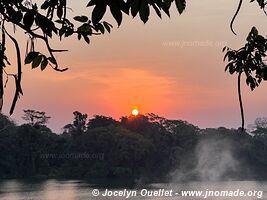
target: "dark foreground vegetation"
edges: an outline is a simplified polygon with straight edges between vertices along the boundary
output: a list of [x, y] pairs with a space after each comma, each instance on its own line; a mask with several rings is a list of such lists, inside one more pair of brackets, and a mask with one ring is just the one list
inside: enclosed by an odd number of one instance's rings
[[54, 134], [46, 125], [48, 118], [45, 113], [27, 110], [24, 118], [29, 123], [18, 126], [13, 123], [9, 118], [3, 115], [0, 116], [0, 178], [29, 178], [33, 177], [48, 178], [71, 178], [80, 179], [103, 178], [125, 178], [149, 180], [166, 180], [205, 179], [209, 180], [228, 179], [240, 180], [245, 179], [267, 179], [267, 120], [257, 119], [250, 134], [234, 129], [219, 128], [215, 129], [201, 129], [184, 121], [178, 120], [168, 120], [152, 114], [124, 117], [119, 121], [103, 116], [97, 116], [87, 121], [87, 115], [74, 111], [74, 122], [65, 126], [62, 134]]

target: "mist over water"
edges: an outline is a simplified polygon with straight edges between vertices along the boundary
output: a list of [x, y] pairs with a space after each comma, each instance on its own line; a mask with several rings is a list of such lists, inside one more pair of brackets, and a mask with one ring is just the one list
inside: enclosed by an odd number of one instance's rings
[[189, 155], [185, 155], [181, 161], [177, 169], [170, 174], [172, 182], [186, 181], [187, 180], [195, 179], [199, 181], [230, 181], [239, 174], [240, 166], [244, 164], [233, 154], [235, 150], [231, 140], [226, 139], [206, 138], [200, 140], [195, 147]]
[[[253, 177], [253, 173], [251, 173], [248, 163], [238, 156], [238, 150], [239, 148], [235, 142], [228, 138], [209, 137], [200, 139], [189, 154], [184, 155], [177, 169], [170, 173], [170, 178], [169, 188], [178, 188], [175, 190], [184, 191], [202, 191], [208, 194], [210, 192], [213, 196], [215, 191], [219, 192], [226, 191], [235, 191], [254, 192], [255, 196], [251, 197], [248, 196], [244, 197], [238, 196], [232, 197], [228, 197], [228, 199], [238, 199], [236, 200], [245, 199], [251, 200], [260, 199], [265, 199], [266, 191], [266, 182], [256, 181], [239, 181], [246, 177]], [[206, 199], [225, 199], [225, 197], [208, 196]], [[191, 199], [199, 199], [195, 197]]]
[[229, 174], [233, 174], [238, 171], [240, 162], [233, 156], [232, 149], [230, 143], [230, 141], [226, 140], [221, 141], [211, 140], [202, 140], [198, 145], [196, 149], [196, 154], [198, 159], [198, 163], [196, 169], [195, 168], [195, 173], [199, 174], [201, 180], [210, 181], [219, 181]]

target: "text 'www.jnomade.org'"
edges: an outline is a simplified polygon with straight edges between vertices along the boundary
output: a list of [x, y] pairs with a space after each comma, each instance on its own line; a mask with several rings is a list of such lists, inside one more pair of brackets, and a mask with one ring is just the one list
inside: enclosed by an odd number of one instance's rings
[[103, 190], [94, 189], [93, 191], [92, 189], [92, 195], [96, 197], [96, 196], [109, 197], [123, 197], [127, 199], [129, 198], [136, 197], [177, 197], [199, 197], [205, 199], [212, 197], [220, 198], [221, 197], [228, 197], [232, 198], [245, 197], [254, 197], [258, 199], [262, 199], [263, 197], [263, 191], [257, 191], [253, 190], [249, 191], [244, 191], [239, 189], [235, 190], [221, 190], [223, 191], [216, 190], [218, 191], [206, 189], [207, 190], [195, 190], [181, 191], [177, 192], [171, 189], [170, 190], [162, 189], [149, 189], [131, 190], [127, 189], [115, 190], [111, 190], [107, 189]]

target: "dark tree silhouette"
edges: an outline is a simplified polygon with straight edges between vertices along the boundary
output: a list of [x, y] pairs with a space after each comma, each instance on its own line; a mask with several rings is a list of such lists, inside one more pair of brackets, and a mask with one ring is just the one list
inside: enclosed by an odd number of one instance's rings
[[16, 126], [14, 122], [10, 120], [7, 116], [0, 114], [0, 133], [3, 132], [13, 132], [15, 128], [15, 126]]
[[103, 127], [114, 126], [118, 126], [119, 124], [118, 122], [110, 117], [108, 117], [100, 115], [96, 115], [96, 116], [88, 121], [87, 128], [89, 129], [93, 129], [97, 127]]
[[48, 116], [47, 117], [45, 112], [42, 112], [34, 110], [28, 109], [29, 110], [24, 110], [24, 116], [21, 118], [28, 122], [32, 126], [38, 126], [45, 125], [49, 122], [48, 121], [51, 117]]
[[224, 59], [229, 62], [226, 67], [224, 71], [229, 71], [230, 74], [238, 74], [238, 93], [240, 105], [242, 124], [241, 128], [244, 130], [244, 113], [242, 100], [241, 93], [241, 76], [244, 74], [246, 77], [246, 84], [253, 90], [260, 85], [262, 80], [267, 80], [267, 66], [264, 59], [265, 59], [267, 51], [267, 39], [258, 34], [257, 28], [253, 27], [247, 38], [247, 42], [244, 47], [237, 50], [233, 50], [227, 47], [223, 49], [226, 53]]
[[[17, 126], [7, 116], [0, 116], [0, 129], [9, 124], [9, 128], [0, 131], [0, 178], [30, 178], [34, 177], [45, 178], [61, 178], [86, 179], [90, 181], [94, 178], [122, 178], [125, 184], [125, 179], [129, 180], [140, 179], [147, 181], [160, 181], [169, 180], [169, 175], [178, 169], [182, 173], [186, 175], [185, 180], [204, 180], [197, 171], [200, 159], [204, 158], [196, 155], [203, 153], [211, 159], [205, 159], [207, 170], [213, 170], [216, 159], [221, 160], [220, 153], [226, 151], [234, 156], [235, 160], [240, 163], [233, 173], [226, 173], [221, 179], [248, 180], [267, 180], [267, 156], [266, 129], [262, 128], [255, 129], [254, 136], [250, 134], [241, 134], [237, 129], [228, 129], [224, 127], [201, 129], [183, 120], [171, 120], [152, 114], [146, 115], [139, 118], [126, 117], [120, 122], [106, 116], [95, 116], [86, 124], [86, 114], [75, 112], [73, 125], [83, 127], [83, 132], [79, 129], [71, 129], [75, 137], [70, 137], [65, 134], [56, 134], [41, 127], [28, 124]], [[199, 147], [202, 143], [205, 147], [204, 152]], [[132, 124], [139, 126], [134, 130]]]
[[72, 124], [68, 124], [63, 127], [65, 133], [67, 133], [73, 135], [77, 135], [77, 134], [79, 135], [85, 132], [87, 128], [86, 126], [87, 120], [87, 114], [83, 114], [77, 111], [75, 111], [74, 113], [73, 111], [74, 119], [74, 120]]

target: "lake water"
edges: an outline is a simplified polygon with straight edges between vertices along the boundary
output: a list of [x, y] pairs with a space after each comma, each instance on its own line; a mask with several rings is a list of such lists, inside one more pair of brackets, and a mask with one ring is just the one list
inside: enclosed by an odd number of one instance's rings
[[[89, 200], [93, 199], [98, 200], [104, 200], [127, 199], [126, 196], [125, 196], [127, 192], [132, 195], [128, 199], [163, 200], [171, 200], [178, 199], [194, 200], [207, 199], [211, 200], [222, 199], [235, 199], [237, 200], [242, 199], [246, 200], [267, 199], [267, 182], [242, 181], [220, 182], [196, 182], [160, 184], [160, 183], [155, 184], [143, 185], [141, 183], [137, 184], [127, 184], [127, 187], [114, 184], [108, 184], [106, 181], [106, 185], [100, 184], [92, 184], [84, 181], [66, 180], [54, 180], [39, 181], [4, 180], [0, 182], [0, 200]], [[181, 191], [187, 191], [185, 190], [191, 191], [196, 190], [203, 191], [203, 195], [200, 197], [187, 197], [181, 196]], [[221, 197], [215, 196], [223, 191], [231, 191], [236, 193], [242, 191], [247, 197], [234, 196], [226, 197]], [[205, 192], [209, 192], [210, 196], [205, 197]], [[107, 191], [111, 196], [104, 196]], [[120, 197], [113, 195], [120, 195], [125, 195]], [[172, 191], [172, 196], [170, 196], [170, 191]], [[98, 195], [96, 198], [93, 194]], [[159, 196], [164, 194], [166, 196]]]

